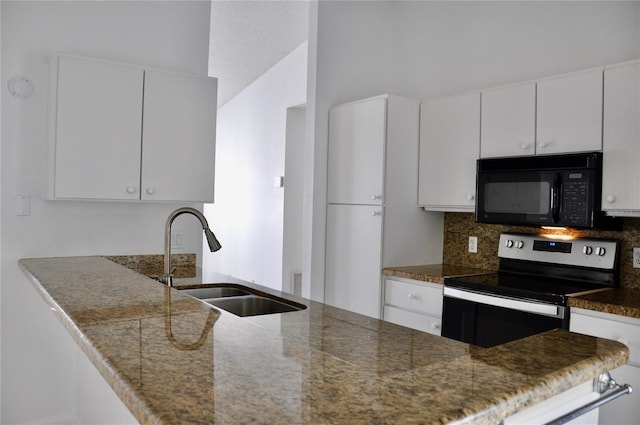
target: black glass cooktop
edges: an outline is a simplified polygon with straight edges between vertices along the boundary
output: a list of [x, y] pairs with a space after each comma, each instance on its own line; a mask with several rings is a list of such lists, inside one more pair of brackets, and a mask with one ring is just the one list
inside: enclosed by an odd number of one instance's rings
[[590, 284], [542, 277], [530, 277], [509, 273], [500, 272], [492, 274], [446, 278], [444, 286], [462, 288], [492, 294], [532, 300], [548, 302], [558, 305], [566, 305], [568, 297], [590, 291], [607, 290], [599, 286], [595, 286]]

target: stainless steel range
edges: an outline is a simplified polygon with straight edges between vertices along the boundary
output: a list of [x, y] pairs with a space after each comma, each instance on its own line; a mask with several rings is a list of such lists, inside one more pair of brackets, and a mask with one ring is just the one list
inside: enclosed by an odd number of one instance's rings
[[619, 242], [615, 240], [583, 238], [579, 239], [560, 239], [547, 236], [513, 233], [503, 233], [500, 237], [498, 252], [500, 263], [498, 272], [491, 274], [450, 278], [445, 278], [443, 312], [442, 336], [485, 347], [493, 346], [556, 328], [569, 329], [569, 310], [567, 306], [569, 297], [605, 290], [618, 286], [619, 278]]

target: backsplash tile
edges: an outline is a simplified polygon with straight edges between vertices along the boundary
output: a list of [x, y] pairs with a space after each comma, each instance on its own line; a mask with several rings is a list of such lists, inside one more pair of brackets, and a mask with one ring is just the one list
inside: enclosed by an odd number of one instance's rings
[[[113, 256], [103, 256], [116, 263], [126, 267], [146, 276], [161, 276], [164, 272], [164, 255], [160, 254], [153, 254], [149, 255], [135, 255]], [[185, 254], [171, 254], [171, 267], [176, 269], [172, 275], [176, 278], [196, 277], [196, 253], [187, 253]]]
[[[623, 218], [623, 231], [576, 230], [572, 229], [565, 231], [553, 231], [534, 228], [475, 223], [474, 213], [445, 213], [444, 226], [444, 245], [443, 262], [446, 264], [478, 268], [495, 271], [498, 267], [497, 251], [500, 234], [504, 232], [513, 232], [547, 234], [567, 234], [579, 237], [588, 237], [617, 239], [621, 241], [620, 260], [621, 287], [640, 289], [640, 269], [632, 268], [633, 247], [640, 247], [640, 218]], [[478, 252], [474, 254], [468, 252], [468, 236], [478, 236]]]

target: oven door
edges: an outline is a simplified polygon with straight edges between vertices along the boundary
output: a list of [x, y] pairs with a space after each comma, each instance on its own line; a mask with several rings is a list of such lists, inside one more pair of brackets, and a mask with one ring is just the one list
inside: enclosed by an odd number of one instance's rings
[[445, 286], [444, 292], [442, 328], [442, 336], [484, 347], [490, 347], [557, 328], [569, 329], [569, 320], [566, 307], [529, 300], [510, 298]]

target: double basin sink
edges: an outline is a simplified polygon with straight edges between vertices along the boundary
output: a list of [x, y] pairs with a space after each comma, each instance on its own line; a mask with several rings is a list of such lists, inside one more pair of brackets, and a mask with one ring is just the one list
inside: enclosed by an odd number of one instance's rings
[[290, 312], [306, 309], [306, 306], [286, 299], [269, 295], [245, 286], [234, 284], [208, 284], [195, 287], [190, 287], [183, 289], [177, 288], [182, 293], [189, 295], [215, 307], [217, 307], [241, 317]]

